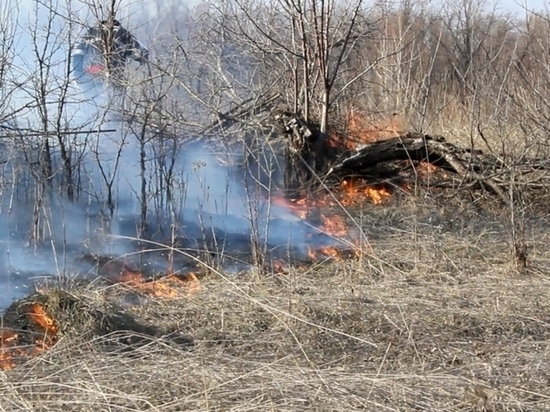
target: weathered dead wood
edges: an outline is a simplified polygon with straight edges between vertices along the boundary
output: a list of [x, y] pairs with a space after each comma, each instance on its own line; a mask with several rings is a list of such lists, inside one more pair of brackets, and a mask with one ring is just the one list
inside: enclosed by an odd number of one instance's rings
[[353, 153], [347, 155], [330, 169], [329, 174], [347, 170], [357, 172], [374, 166], [379, 163], [400, 160], [426, 161], [454, 172], [455, 168], [448, 162], [452, 159], [445, 159], [444, 154], [451, 153], [466, 152], [466, 150], [458, 148], [456, 146], [448, 144], [443, 136], [433, 136], [414, 133], [408, 133], [405, 135], [381, 141], [365, 144]]
[[[329, 171], [327, 175], [343, 175], [351, 173], [358, 174], [366, 170], [372, 170], [377, 164], [386, 162], [407, 160], [412, 161], [425, 161], [456, 174], [460, 176], [464, 186], [472, 187], [472, 183], [480, 185], [497, 195], [502, 202], [507, 203], [511, 200], [504, 189], [509, 186], [510, 181], [507, 177], [510, 167], [497, 157], [484, 155], [481, 151], [462, 148], [448, 142], [441, 136], [433, 136], [414, 133], [408, 133], [404, 135], [389, 139], [366, 144], [354, 152], [346, 156], [335, 164]], [[535, 167], [540, 171], [548, 166], [540, 162], [534, 162], [531, 168], [525, 168], [525, 173], [532, 173]], [[515, 169], [516, 174], [521, 169]]]
[[312, 177], [312, 172], [315, 168], [314, 164], [315, 156], [312, 143], [319, 136], [303, 117], [300, 113], [296, 113], [290, 109], [287, 105], [282, 104], [274, 108], [272, 115], [276, 121], [275, 127], [287, 138], [285, 146], [286, 169], [285, 174], [285, 185], [287, 190], [292, 190], [302, 187], [310, 181]]
[[308, 144], [314, 137], [314, 133], [301, 115], [293, 112], [285, 106], [281, 106], [276, 108], [274, 116], [278, 123], [278, 125], [282, 132], [291, 138], [289, 147], [293, 152], [302, 155], [306, 154], [303, 152], [308, 149]]

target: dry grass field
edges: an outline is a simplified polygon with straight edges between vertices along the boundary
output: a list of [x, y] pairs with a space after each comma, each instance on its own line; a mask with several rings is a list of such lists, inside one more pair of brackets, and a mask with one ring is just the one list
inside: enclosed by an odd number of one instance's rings
[[[116, 0], [56, 1], [0, 0], [0, 244], [1, 248], [0, 308], [14, 296], [9, 282], [76, 269], [44, 284], [0, 313], [0, 411], [74, 412], [187, 411], [422, 411], [550, 412], [550, 220], [549, 215], [550, 159], [550, 13], [525, 9], [517, 16], [477, 0], [432, 2], [296, 1], [227, 1]], [[338, 176], [332, 166], [367, 144], [410, 132], [444, 136], [447, 143], [443, 155], [402, 156], [401, 161], [359, 162]], [[96, 70], [112, 75], [113, 56], [129, 53], [128, 45], [114, 48], [114, 16], [152, 52], [121, 77], [94, 76]], [[148, 267], [129, 269], [117, 241], [135, 246], [138, 233], [140, 246], [161, 239], [182, 248], [200, 246], [193, 259], [162, 245]], [[75, 76], [82, 57], [77, 46], [91, 39], [85, 28], [102, 33], [90, 58], [92, 76]], [[355, 250], [340, 251], [317, 240], [358, 234], [365, 233]], [[280, 239], [288, 240], [287, 255], [300, 254], [301, 261], [269, 260]], [[221, 252], [249, 259], [234, 270], [222, 264]], [[92, 259], [102, 260], [118, 280], [99, 277]], [[345, 232], [322, 233], [334, 214]], [[165, 277], [153, 281], [140, 271], [159, 269]], [[259, 208], [279, 202], [275, 219]], [[302, 197], [302, 191], [317, 190], [312, 198], [289, 199], [281, 193]], [[271, 225], [281, 225], [273, 243], [265, 232]], [[40, 248], [48, 249], [48, 265], [34, 256]], [[233, 235], [231, 246], [217, 233]], [[316, 259], [304, 263], [310, 246]], [[300, 200], [315, 206], [312, 215]], [[343, 202], [341, 193], [357, 197]], [[186, 278], [178, 270], [197, 273]]]
[[[234, 277], [213, 271], [202, 278], [200, 292], [176, 299], [149, 299], [138, 305], [122, 302], [123, 286], [102, 287], [71, 284], [63, 286], [76, 301], [87, 302], [85, 307], [108, 308], [116, 304], [137, 327], [123, 326], [100, 333], [90, 325], [65, 333], [53, 347], [12, 370], [0, 372], [0, 410], [59, 411], [327, 411], [354, 410], [381, 411], [550, 411], [550, 256], [546, 221], [527, 222], [526, 239], [530, 249], [527, 269], [519, 273], [512, 263], [506, 222], [470, 208], [451, 207], [435, 200], [424, 203], [405, 201], [397, 205], [364, 206], [356, 215], [368, 235], [372, 250], [355, 260], [321, 261], [308, 267], [291, 267], [286, 274], [245, 274]], [[61, 306], [61, 311], [84, 310]], [[168, 335], [150, 330], [178, 332]]]

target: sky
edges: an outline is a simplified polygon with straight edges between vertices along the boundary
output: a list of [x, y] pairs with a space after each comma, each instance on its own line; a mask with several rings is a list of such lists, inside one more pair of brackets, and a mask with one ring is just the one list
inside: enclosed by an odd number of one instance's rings
[[[120, 9], [129, 9], [133, 12], [137, 12], [144, 11], [146, 15], [153, 16], [158, 12], [160, 3], [162, 9], [170, 4], [169, 9], [173, 5], [192, 7], [202, 1], [200, 0], [123, 0], [119, 0]], [[541, 10], [545, 8], [545, 4], [549, 4], [547, 0], [484, 0], [491, 4], [498, 4], [503, 11], [509, 11], [521, 13], [524, 12], [525, 8], [535, 10]], [[36, 0], [2, 0], [2, 4], [10, 3], [14, 5], [17, 4], [21, 10], [31, 10], [36, 2]], [[84, 2], [80, 0], [71, 0], [72, 8], [85, 8]], [[64, 4], [67, 0], [53, 0], [60, 4]], [[440, 0], [431, 1], [435, 4], [445, 2]], [[399, 0], [395, 1], [390, 2], [399, 3]]]
[[497, 4], [498, 8], [503, 11], [509, 11], [521, 15], [525, 14], [525, 10], [541, 11], [546, 9], [548, 2], [544, 0], [500, 0], [497, 2], [492, 2]]

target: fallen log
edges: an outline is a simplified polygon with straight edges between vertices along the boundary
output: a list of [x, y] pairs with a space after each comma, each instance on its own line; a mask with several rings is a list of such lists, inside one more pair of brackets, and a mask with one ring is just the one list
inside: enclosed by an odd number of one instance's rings
[[367, 168], [372, 167], [379, 163], [399, 160], [426, 161], [435, 165], [451, 171], [457, 171], [451, 164], [453, 159], [444, 155], [452, 155], [472, 153], [466, 149], [463, 149], [446, 142], [444, 136], [434, 136], [415, 133], [407, 133], [407, 134], [384, 140], [365, 144], [360, 147], [353, 153], [349, 153], [329, 170], [329, 174], [347, 170], [357, 172]]
[[446, 141], [443, 136], [414, 133], [406, 133], [406, 134], [385, 140], [364, 144], [352, 153], [348, 152], [330, 168], [326, 176], [337, 175], [361, 174], [374, 169], [378, 164], [383, 163], [407, 160], [411, 162], [427, 162], [460, 176], [463, 187], [470, 187], [474, 184], [486, 189], [495, 194], [504, 203], [508, 203], [511, 199], [506, 193], [511, 181], [509, 174], [513, 168], [516, 177], [522, 174], [527, 174], [547, 169], [547, 165], [543, 162], [536, 160], [529, 161], [524, 165], [508, 165], [500, 157], [485, 155], [482, 151], [462, 148]]

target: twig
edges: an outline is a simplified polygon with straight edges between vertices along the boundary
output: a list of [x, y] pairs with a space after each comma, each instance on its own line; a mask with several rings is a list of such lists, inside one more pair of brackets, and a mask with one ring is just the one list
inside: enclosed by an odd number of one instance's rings
[[[20, 129], [12, 129], [19, 134], [19, 136], [23, 135], [23, 137], [31, 137], [46, 136], [69, 135], [85, 134], [102, 133], [109, 133], [116, 132], [118, 129], [107, 129], [103, 130], [101, 129], [96, 130], [78, 131], [73, 131], [51, 132], [45, 132], [31, 131], [31, 133], [22, 133], [25, 131]], [[0, 136], [0, 138], [12, 138], [16, 136], [15, 132], [14, 134], [10, 135], [6, 135]]]

